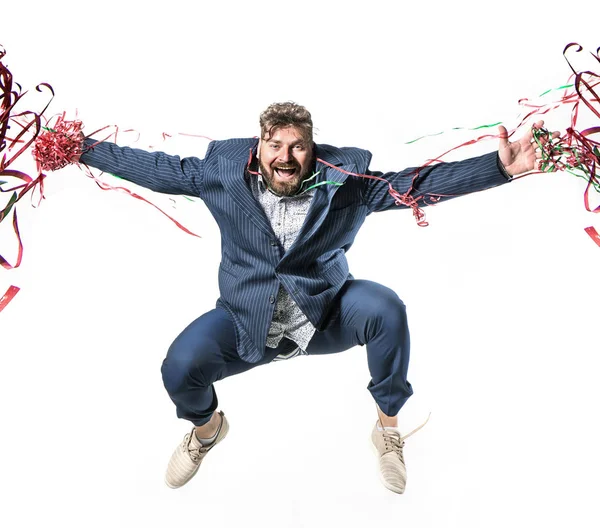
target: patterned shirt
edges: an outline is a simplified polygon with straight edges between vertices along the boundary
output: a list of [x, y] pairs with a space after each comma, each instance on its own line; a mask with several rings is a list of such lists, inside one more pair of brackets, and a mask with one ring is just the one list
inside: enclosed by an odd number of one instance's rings
[[[269, 191], [261, 175], [250, 177], [250, 184], [253, 195], [259, 202], [272, 226], [275, 234], [286, 251], [290, 248], [297, 236], [302, 226], [314, 194], [314, 189], [292, 196], [279, 196]], [[315, 328], [284, 288], [280, 286], [278, 293], [273, 317], [267, 338], [266, 346], [270, 348], [276, 348], [284, 336], [297, 344], [298, 348], [287, 354], [279, 354], [274, 360], [289, 359], [298, 355], [304, 355], [308, 344], [315, 332]]]

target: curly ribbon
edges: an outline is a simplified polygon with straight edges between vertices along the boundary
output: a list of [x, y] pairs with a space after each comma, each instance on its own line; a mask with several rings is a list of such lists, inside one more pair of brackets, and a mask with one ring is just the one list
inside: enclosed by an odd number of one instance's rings
[[[13, 78], [11, 73], [2, 61], [6, 53], [4, 49], [0, 47], [0, 153], [4, 152], [0, 159], [0, 176], [6, 176], [20, 180], [22, 183], [9, 188], [5, 187], [7, 181], [0, 181], [0, 193], [12, 193], [7, 204], [0, 212], [0, 223], [13, 214], [13, 229], [18, 241], [18, 255], [15, 264], [11, 264], [0, 254], [0, 265], [7, 270], [13, 269], [20, 266], [23, 254], [23, 246], [18, 227], [18, 220], [15, 206], [25, 195], [38, 189], [40, 194], [38, 205], [43, 198], [43, 181], [45, 176], [39, 169], [35, 179], [21, 171], [9, 169], [10, 165], [33, 144], [41, 130], [41, 117], [54, 97], [54, 91], [48, 83], [41, 83], [35, 88], [39, 93], [46, 89], [50, 91], [51, 96], [41, 112], [27, 111], [12, 114], [18, 102], [24, 97], [27, 92], [22, 92], [18, 83], [13, 89]], [[0, 300], [0, 311], [2, 311], [14, 297], [19, 290], [17, 286], [10, 286]], [[20, 129], [12, 139], [7, 136], [11, 124]]]
[[[600, 98], [595, 90], [600, 84], [600, 75], [589, 71], [577, 72], [566, 55], [569, 50], [574, 49], [577, 54], [583, 49], [578, 43], [570, 43], [563, 49], [563, 55], [574, 75], [575, 79], [574, 84], [575, 90], [573, 94], [567, 94], [563, 99], [572, 100], [576, 94], [571, 114], [571, 123], [563, 136], [552, 140], [546, 129], [534, 130], [534, 139], [542, 154], [541, 171], [545, 172], [561, 170], [575, 176], [585, 179], [587, 183], [584, 193], [584, 207], [589, 212], [596, 213], [600, 212], [600, 205], [594, 208], [590, 206], [590, 192], [592, 188], [600, 193], [600, 182], [598, 172], [600, 168], [600, 142], [590, 138], [600, 132], [600, 126], [591, 127], [581, 131], [576, 130], [580, 104], [583, 103], [594, 115], [600, 119]], [[586, 232], [600, 247], [600, 239], [595, 228], [587, 227]], [[600, 64], [599, 48], [592, 55]], [[542, 136], [547, 139], [542, 142]]]
[[73, 160], [77, 160], [82, 153], [82, 142], [74, 139], [79, 137], [83, 138], [83, 134], [81, 131], [83, 126], [81, 121], [64, 121], [65, 113], [58, 117], [56, 123], [52, 129], [46, 126], [41, 127], [46, 131], [51, 133], [42, 133], [36, 140], [32, 152], [33, 156], [36, 161], [38, 167], [44, 170], [57, 170], [66, 166]]
[[[584, 104], [596, 117], [600, 118], [600, 108], [594, 105], [600, 103], [600, 99], [595, 90], [600, 84], [600, 75], [590, 71], [578, 72], [573, 66], [567, 56], [567, 52], [574, 49], [577, 54], [584, 49], [578, 43], [570, 43], [563, 49], [563, 55], [573, 73], [567, 84], [544, 92], [538, 97], [542, 97], [551, 92], [565, 90], [561, 98], [557, 101], [547, 104], [535, 104], [524, 98], [518, 102], [528, 111], [516, 127], [507, 134], [509, 138], [533, 116], [544, 115], [564, 105], [572, 105], [570, 126], [562, 137], [554, 139], [549, 131], [543, 128], [533, 128], [533, 137], [542, 153], [542, 162], [539, 171], [532, 171], [527, 174], [560, 170], [584, 179], [588, 182], [584, 194], [584, 205], [587, 211], [596, 213], [600, 212], [600, 206], [591, 209], [589, 193], [592, 188], [600, 193], [600, 183], [598, 173], [600, 165], [600, 142], [592, 140], [590, 136], [600, 133], [600, 126], [591, 127], [581, 131], [577, 130], [580, 103]], [[498, 134], [485, 134], [454, 147], [426, 163], [416, 171], [415, 178], [420, 169], [439, 161], [450, 152], [485, 139], [498, 138]], [[427, 226], [423, 214], [414, 201], [409, 204], [399, 198], [395, 203], [412, 206], [418, 225]], [[450, 130], [475, 130], [491, 128], [502, 123], [498, 122], [471, 128], [455, 127]], [[404, 144], [412, 144], [424, 138], [440, 135], [445, 132], [440, 132], [416, 138]], [[598, 243], [597, 234], [595, 228], [587, 228], [586, 232]], [[592, 55], [600, 63], [600, 47]], [[397, 197], [398, 193], [390, 187], [390, 195]], [[429, 197], [435, 203], [443, 196]], [[364, 178], [370, 176], [353, 174]], [[407, 199], [406, 193], [402, 198]], [[424, 199], [420, 197], [415, 200]]]

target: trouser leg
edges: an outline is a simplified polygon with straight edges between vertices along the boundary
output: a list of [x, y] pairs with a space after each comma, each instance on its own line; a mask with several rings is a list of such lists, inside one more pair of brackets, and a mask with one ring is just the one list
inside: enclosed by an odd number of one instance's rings
[[330, 322], [324, 331], [316, 333], [306, 350], [309, 355], [324, 354], [340, 352], [358, 345], [366, 345], [368, 362], [371, 379], [367, 387], [381, 410], [388, 416], [395, 416], [414, 391], [407, 379], [410, 349], [410, 339], [405, 305], [391, 289], [374, 282], [362, 280], [350, 280], [346, 284], [337, 300]]
[[190, 421], [197, 426], [203, 425], [209, 421], [212, 414], [217, 408], [218, 400], [213, 384], [219, 380], [269, 362], [277, 355], [291, 346], [289, 341], [284, 340], [278, 349], [265, 348], [265, 358], [257, 363], [249, 363], [241, 359], [237, 353], [234, 325], [225, 310], [218, 308], [206, 313], [194, 321], [178, 336], [170, 347], [161, 369], [164, 385], [170, 397], [176, 406], [177, 416]]

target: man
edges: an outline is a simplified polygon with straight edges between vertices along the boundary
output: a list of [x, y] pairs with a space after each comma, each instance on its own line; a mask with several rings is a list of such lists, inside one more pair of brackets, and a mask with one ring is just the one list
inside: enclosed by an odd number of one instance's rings
[[[377, 405], [378, 417], [371, 436], [378, 451], [382, 479], [386, 487], [399, 494], [405, 490], [406, 472], [403, 456], [404, 439], [398, 430], [397, 413], [413, 392], [407, 377], [410, 345], [405, 306], [393, 291], [377, 283], [352, 278], [345, 255], [368, 214], [398, 207], [388, 184], [402, 196], [401, 202], [418, 213], [417, 205], [502, 185], [514, 175], [535, 169], [537, 156], [531, 132], [517, 142], [509, 143], [506, 128], [500, 127], [500, 151], [464, 161], [383, 174], [369, 170], [371, 154], [365, 150], [314, 144], [311, 114], [303, 107], [293, 103], [279, 103], [269, 106], [260, 116], [260, 139], [236, 139], [211, 142], [204, 159], [184, 158], [101, 143], [83, 153], [81, 161], [159, 192], [201, 197], [217, 222], [222, 236], [222, 258], [219, 271], [220, 297], [215, 308], [192, 322], [172, 343], [162, 367], [164, 385], [176, 407], [178, 417], [191, 421], [194, 426], [171, 456], [165, 482], [174, 489], [185, 484], [195, 475], [205, 455], [227, 435], [229, 426], [223, 412], [219, 412], [214, 382], [254, 367], [301, 354], [336, 353], [366, 343], [371, 380], [368, 387]], [[94, 142], [86, 139], [87, 148]]]

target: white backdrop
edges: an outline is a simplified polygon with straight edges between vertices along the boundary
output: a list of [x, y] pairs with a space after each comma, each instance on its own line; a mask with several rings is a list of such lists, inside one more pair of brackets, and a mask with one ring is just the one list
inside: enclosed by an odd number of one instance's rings
[[[264, 367], [220, 382], [216, 389], [232, 428], [228, 439], [209, 456], [195, 480], [176, 492], [162, 483], [168, 457], [189, 426], [177, 418], [160, 379], [160, 364], [172, 339], [193, 319], [214, 306], [220, 242], [216, 225], [202, 204], [152, 195], [154, 200], [202, 236], [199, 240], [184, 234], [150, 207], [117, 192], [103, 192], [73, 166], [47, 177], [47, 200], [36, 210], [21, 202], [19, 210], [26, 257], [20, 269], [0, 274], [0, 292], [13, 283], [23, 289], [0, 315], [1, 378], [0, 525], [14, 528], [37, 526], [235, 526], [290, 527], [361, 526], [387, 521], [411, 527], [598, 526], [598, 413], [597, 274], [600, 251], [582, 229], [600, 222], [583, 208], [583, 181], [565, 174], [534, 175], [498, 189], [452, 201], [428, 210], [429, 228], [418, 228], [407, 210], [370, 216], [348, 257], [355, 277], [378, 280], [396, 290], [408, 306], [413, 345], [410, 377], [416, 392], [399, 416], [405, 433], [433, 413], [428, 426], [407, 441], [408, 489], [403, 497], [389, 492], [379, 482], [369, 437], [375, 418], [364, 348], [329, 357], [305, 357]], [[518, 100], [564, 84], [570, 73], [561, 55], [564, 45], [575, 40], [590, 51], [598, 47], [598, 7], [567, 11], [558, 1], [452, 2], [236, 2], [43, 2], [11, 3], [4, 11], [0, 42], [8, 51], [5, 62], [25, 89], [45, 80], [57, 91], [49, 113], [78, 111], [88, 133], [110, 123], [140, 131], [139, 147], [154, 145], [179, 154], [202, 156], [207, 141], [175, 139], [161, 145], [161, 132], [202, 134], [216, 139], [257, 135], [258, 114], [272, 101], [295, 100], [311, 109], [320, 142], [365, 147], [374, 153], [372, 169], [392, 170], [419, 163], [475, 135], [454, 131], [410, 145], [403, 143], [424, 134], [500, 121], [514, 127], [521, 109]], [[1, 225], [0, 253], [14, 261], [16, 247], [7, 225]], [[496, 149], [496, 140], [457, 152], [457, 159]], [[546, 116], [549, 129], [568, 127], [567, 111]], [[583, 68], [598, 68], [584, 52], [573, 60]], [[32, 109], [41, 99], [31, 93]]]

